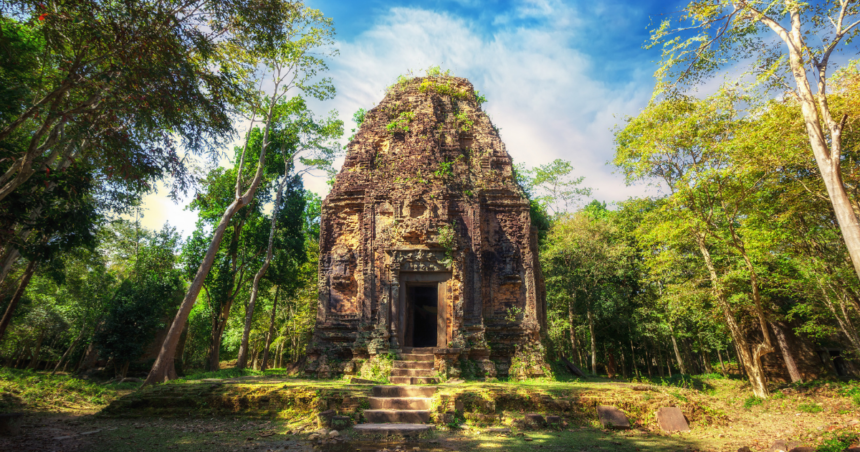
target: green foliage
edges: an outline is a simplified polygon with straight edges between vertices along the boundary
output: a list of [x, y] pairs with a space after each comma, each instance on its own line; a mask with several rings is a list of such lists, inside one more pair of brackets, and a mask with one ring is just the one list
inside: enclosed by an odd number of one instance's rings
[[413, 112], [401, 112], [399, 116], [391, 122], [386, 125], [386, 129], [389, 133], [393, 135], [397, 133], [407, 133], [409, 130], [409, 124], [414, 120], [415, 116]]
[[505, 319], [510, 322], [514, 322], [518, 320], [522, 315], [524, 311], [520, 308], [515, 306], [511, 306], [513, 307], [508, 308], [506, 312]]
[[475, 98], [476, 102], [480, 105], [482, 105], [487, 102], [487, 98], [485, 96], [481, 95], [479, 91], [475, 90]]
[[826, 434], [821, 444], [816, 448], [816, 452], [841, 452], [847, 450], [855, 444], [860, 437], [857, 433], [841, 431], [843, 432], [831, 432]]
[[146, 240], [135, 255], [130, 277], [124, 280], [115, 291], [104, 321], [93, 339], [103, 357], [112, 360], [117, 369], [117, 376], [124, 376], [129, 362], [136, 360], [151, 341], [157, 329], [164, 326], [163, 321], [176, 309], [184, 294], [184, 282], [181, 277], [181, 272], [176, 265], [176, 252], [180, 239], [174, 230], [164, 229]]
[[360, 127], [363, 123], [367, 113], [365, 109], [361, 108], [353, 114], [352, 118], [357, 128], [350, 129], [352, 134], [348, 139], [349, 142], [352, 142], [354, 140], [356, 132]]
[[456, 160], [448, 162], [440, 162], [438, 170], [434, 171], [434, 176], [441, 178], [448, 178], [454, 176], [453, 169], [456, 164], [463, 156], [459, 156]]
[[455, 248], [457, 243], [456, 238], [455, 225], [442, 225], [438, 231], [438, 243], [443, 247], [445, 254], [445, 259], [443, 263], [445, 266], [450, 268], [453, 262]]
[[744, 408], [749, 409], [755, 406], [757, 406], [762, 405], [763, 401], [763, 399], [755, 396], [751, 396], [746, 399], [745, 398], [744, 405], [743, 403]]
[[819, 404], [811, 403], [798, 404], [797, 408], [799, 411], [809, 413], [818, 413], [824, 410]]
[[118, 397], [117, 389], [136, 389], [140, 384], [129, 383], [121, 384], [101, 384], [97, 382], [84, 380], [72, 376], [60, 375], [52, 375], [42, 372], [37, 372], [30, 370], [21, 370], [4, 367], [0, 367], [0, 410], [6, 411], [35, 410], [39, 411], [60, 412], [67, 410], [76, 411], [82, 408], [101, 408]]
[[459, 112], [455, 117], [459, 127], [461, 131], [466, 132], [470, 131], [474, 124], [474, 122], [468, 119], [468, 117], [465, 112]]
[[389, 378], [393, 367], [393, 363], [396, 357], [392, 354], [376, 354], [364, 362], [359, 370], [359, 375], [361, 378], [385, 383], [389, 383]]

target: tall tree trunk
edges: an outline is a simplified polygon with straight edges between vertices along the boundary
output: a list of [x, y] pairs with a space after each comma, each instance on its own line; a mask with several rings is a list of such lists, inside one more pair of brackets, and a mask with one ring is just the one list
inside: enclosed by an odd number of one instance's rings
[[686, 367], [677, 343], [677, 341], [671, 322], [668, 322], [674, 353], [679, 366], [679, 370], [681, 374], [689, 375], [688, 369]]
[[[804, 63], [804, 39], [801, 30], [800, 13], [795, 9], [791, 14], [791, 31], [786, 30], [779, 24], [765, 17], [760, 20], [776, 32], [788, 46], [789, 63], [794, 79], [806, 130], [815, 159], [828, 194], [840, 229], [856, 273], [860, 278], [860, 222], [854, 212], [843, 181], [841, 170], [842, 132], [846, 122], [847, 114], [837, 121], [832, 117], [827, 100], [826, 74], [827, 66], [826, 56], [818, 67], [818, 101], [816, 106], [816, 97], [812, 92], [809, 82], [807, 69]], [[829, 134], [829, 141], [825, 136], [822, 123], [827, 127]]]
[[0, 340], [1, 342], [7, 328], [10, 323], [15, 310], [26, 289], [35, 270], [37, 263], [35, 260], [31, 260], [26, 269], [17, 289], [9, 303], [3, 317], [0, 321]]
[[269, 139], [270, 126], [278, 97], [279, 82], [276, 81], [273, 94], [269, 104], [264, 130], [260, 154], [255, 175], [246, 191], [240, 195], [242, 186], [242, 168], [250, 137], [250, 129], [254, 124], [255, 116], [252, 116], [249, 131], [247, 135], [238, 167], [237, 176], [235, 198], [225, 211], [218, 225], [214, 231], [212, 240], [194, 278], [163, 342], [156, 360], [143, 386], [164, 382], [176, 378], [175, 363], [175, 354], [181, 333], [213, 264], [222, 240], [233, 216], [242, 208], [251, 202], [262, 179], [265, 168], [265, 160]]
[[597, 352], [593, 313], [590, 305], [588, 308], [587, 315], [589, 323], [589, 328], [591, 344], [591, 360], [592, 374], [597, 376]]
[[646, 346], [643, 347], [645, 356], [644, 355], [645, 365], [649, 378], [653, 378], [653, 375], [651, 363], [651, 358], [649, 350], [650, 349]]
[[178, 343], [177, 350], [174, 362], [174, 368], [178, 376], [184, 376], [185, 374], [184, 356], [185, 348], [186, 343], [189, 332], [190, 325], [187, 321], [181, 335]]
[[77, 337], [73, 341], [69, 348], [66, 350], [57, 363], [52, 372], [53, 375], [57, 372], [61, 365], [67, 358], [80, 341], [84, 337], [86, 329], [86, 324], [83, 324]]
[[278, 187], [277, 193], [272, 215], [269, 234], [265, 261], [260, 269], [256, 274], [254, 278], [249, 302], [246, 308], [246, 314], [244, 328], [236, 366], [239, 369], [244, 369], [247, 362], [247, 357], [248, 345], [255, 303], [258, 295], [260, 279], [262, 279], [270, 265], [273, 255], [273, 242], [276, 229], [278, 213], [284, 189], [288, 180], [290, 179], [286, 155], [284, 155], [285, 161], [285, 175]]
[[640, 374], [636, 360], [636, 356], [634, 347], [633, 342], [632, 336], [631, 334], [630, 343], [631, 353], [633, 369], [638, 379], [640, 376]]
[[[836, 319], [837, 323], [844, 334], [852, 345], [856, 352], [860, 352], [860, 338], [850, 321], [848, 317], [844, 318], [838, 313], [830, 296], [823, 283], [819, 280], [819, 286], [823, 296], [823, 301]], [[847, 314], [844, 310], [844, 303], [842, 306], [843, 314]]]
[[261, 370], [265, 371], [267, 367], [270, 347], [274, 337], [275, 323], [280, 285], [276, 286], [276, 292], [274, 298], [268, 331], [264, 348], [261, 366]]
[[47, 330], [47, 327], [43, 327], [37, 340], [30, 363], [28, 364], [27, 368], [31, 369], [35, 369], [38, 365], [41, 351], [41, 348], [45, 334]]
[[697, 242], [709, 273], [714, 294], [722, 310], [733, 339], [736, 343], [739, 354], [742, 359], [754, 393], [757, 397], [765, 398], [769, 395], [763, 368], [760, 358], [761, 354], [751, 354], [746, 338], [736, 321], [733, 311], [725, 296], [713, 262], [710, 254], [705, 244], [704, 237], [700, 234], [696, 234]]
[[792, 383], [802, 383], [802, 377], [795, 361], [785, 333], [780, 325], [775, 322], [771, 322], [770, 324], [773, 329], [777, 344], [781, 352], [787, 370], [790, 376]]
[[9, 245], [7, 245], [0, 261], [0, 284], [2, 284], [5, 279], [11, 271], [15, 263], [20, 257], [20, 253], [17, 248], [12, 247]]
[[725, 376], [726, 374], [726, 369], [722, 358], [720, 349], [718, 347], [717, 352], [717, 353], [720, 363], [721, 374]]
[[579, 350], [578, 350], [575, 331], [576, 331], [575, 324], [574, 304], [574, 300], [572, 298], [568, 303], [569, 328], [569, 333], [571, 345], [571, 358], [574, 359], [579, 356]]

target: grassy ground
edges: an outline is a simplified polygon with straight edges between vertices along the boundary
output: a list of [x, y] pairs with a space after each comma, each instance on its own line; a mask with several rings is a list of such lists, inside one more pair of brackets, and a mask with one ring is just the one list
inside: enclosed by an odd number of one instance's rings
[[[342, 440], [319, 445], [306, 440], [313, 429], [313, 415], [306, 408], [256, 413], [254, 406], [230, 415], [214, 416], [193, 410], [174, 416], [144, 414], [135, 418], [108, 418], [92, 415], [115, 400], [136, 390], [139, 384], [98, 384], [65, 376], [0, 368], [0, 412], [25, 411], [22, 436], [0, 439], [0, 450], [126, 451], [174, 450], [178, 451], [287, 450], [374, 451], [399, 445], [407, 450], [417, 447], [421, 450], [578, 451], [735, 451], [744, 445], [755, 451], [768, 450], [775, 440], [785, 440], [818, 447], [821, 452], [837, 452], [854, 443], [860, 428], [860, 384], [856, 382], [818, 382], [777, 388], [768, 400], [753, 399], [745, 380], [717, 375], [652, 380], [647, 382], [622, 382], [599, 378], [586, 380], [467, 383], [440, 386], [439, 394], [490, 399], [499, 395], [535, 397], [544, 394], [577, 403], [583, 409], [567, 417], [568, 425], [557, 431], [516, 431], [505, 435], [487, 434], [487, 427], [463, 423], [457, 428], [440, 426], [440, 430], [415, 442], [390, 443], [359, 438], [350, 430], [342, 432]], [[156, 388], [173, 394], [194, 393], [198, 388], [215, 385], [244, 395], [269, 391], [348, 394], [366, 390], [342, 380], [309, 380], [290, 378], [277, 370], [264, 372], [223, 370], [215, 373], [195, 374]], [[658, 429], [652, 412], [659, 406], [679, 406], [689, 416], [692, 432], [667, 435]], [[591, 413], [594, 405], [606, 403], [621, 407], [634, 423], [634, 429], [623, 431], [604, 431]], [[511, 419], [523, 415], [499, 398], [498, 406], [505, 404], [503, 419]], [[338, 409], [344, 399], [332, 399], [326, 408]]]
[[118, 383], [102, 384], [65, 375], [52, 375], [48, 372], [38, 372], [0, 367], [0, 412], [16, 412], [20, 411], [33, 412], [68, 413], [94, 413], [114, 400], [139, 388], [140, 383]]

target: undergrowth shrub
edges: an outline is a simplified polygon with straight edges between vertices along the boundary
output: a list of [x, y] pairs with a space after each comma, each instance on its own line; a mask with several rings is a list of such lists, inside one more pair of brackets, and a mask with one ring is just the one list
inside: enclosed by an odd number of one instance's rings
[[860, 437], [857, 433], [849, 432], [834, 432], [832, 433], [828, 433], [821, 445], [816, 448], [816, 452], [841, 452], [846, 450], [854, 444]]
[[749, 409], [753, 407], [754, 406], [762, 405], [763, 401], [764, 400], [760, 398], [755, 396], [749, 396], [744, 402], [744, 408]]
[[804, 403], [797, 406], [798, 410], [803, 412], [810, 413], [815, 413], [822, 412], [823, 408], [819, 405], [814, 403]]
[[118, 396], [117, 391], [139, 388], [140, 383], [125, 383], [101, 384], [66, 375], [52, 375], [48, 373], [0, 367], [0, 411], [8, 411], [26, 408], [31, 409], [48, 409], [52, 410], [65, 409], [95, 408], [105, 405]]
[[395, 356], [392, 354], [379, 354], [374, 355], [363, 363], [359, 371], [360, 378], [388, 383], [391, 373]]

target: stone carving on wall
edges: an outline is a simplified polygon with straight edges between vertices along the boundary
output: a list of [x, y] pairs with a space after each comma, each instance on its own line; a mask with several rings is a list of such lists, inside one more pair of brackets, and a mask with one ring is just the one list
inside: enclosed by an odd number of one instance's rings
[[355, 264], [355, 260], [353, 252], [347, 247], [343, 245], [336, 245], [332, 251], [332, 259], [331, 280], [334, 286], [343, 286], [349, 284], [352, 279], [352, 275]]
[[501, 284], [520, 284], [522, 280], [518, 267], [518, 249], [511, 243], [507, 241], [502, 243], [500, 248], [501, 266], [501, 270], [500, 274], [501, 278]]

